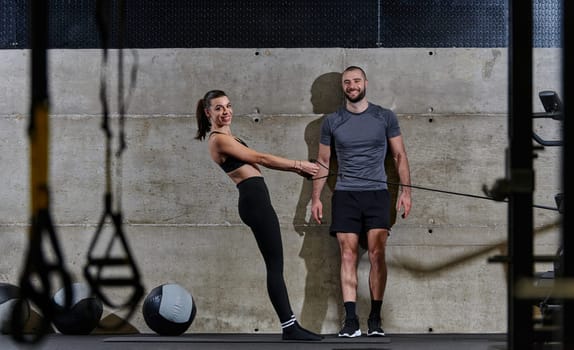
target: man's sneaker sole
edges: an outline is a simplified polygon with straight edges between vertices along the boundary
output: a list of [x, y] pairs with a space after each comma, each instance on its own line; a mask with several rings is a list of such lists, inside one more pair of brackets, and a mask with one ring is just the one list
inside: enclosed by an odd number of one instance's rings
[[338, 337], [343, 337], [352, 338], [361, 336], [362, 334], [360, 329], [357, 329], [353, 334], [345, 333], [340, 333], [339, 332]]
[[385, 333], [382, 331], [377, 330], [371, 331], [369, 330], [367, 334], [368, 337], [385, 337]]

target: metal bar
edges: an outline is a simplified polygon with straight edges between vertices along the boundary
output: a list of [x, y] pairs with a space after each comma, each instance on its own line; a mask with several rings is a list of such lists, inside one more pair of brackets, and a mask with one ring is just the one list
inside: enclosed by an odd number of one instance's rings
[[515, 296], [517, 282], [525, 278], [533, 278], [533, 222], [532, 215], [533, 193], [533, 177], [532, 116], [532, 77], [533, 57], [532, 53], [533, 9], [532, 0], [509, 0], [509, 7], [509, 136], [509, 147], [507, 176], [510, 180], [512, 189], [509, 196], [508, 223], [509, 230], [508, 235], [510, 260], [508, 278], [508, 349], [530, 349], [534, 340], [532, 307], [530, 302]]
[[[562, 4], [563, 8], [562, 23], [563, 54], [562, 59], [563, 107], [564, 116], [563, 124], [562, 186], [564, 193], [564, 205], [563, 222], [561, 236], [564, 250], [562, 266], [564, 278], [574, 278], [574, 212], [572, 202], [573, 193], [572, 188], [574, 173], [571, 166], [567, 166], [567, 161], [573, 159], [574, 153], [574, 87], [572, 79], [573, 73], [572, 62], [574, 62], [574, 23], [571, 19], [574, 14], [574, 2], [570, 0], [563, 0]], [[574, 349], [574, 298], [564, 299], [562, 329], [562, 335], [563, 349]], [[567, 22], [566, 18], [570, 18]]]

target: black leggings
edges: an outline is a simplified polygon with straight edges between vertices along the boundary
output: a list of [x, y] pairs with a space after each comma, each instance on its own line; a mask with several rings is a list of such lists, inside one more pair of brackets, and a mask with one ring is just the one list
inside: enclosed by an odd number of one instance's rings
[[293, 315], [290, 305], [287, 291], [283, 275], [283, 251], [280, 228], [279, 222], [275, 211], [271, 203], [269, 193], [263, 177], [251, 177], [240, 182], [237, 186], [239, 193], [239, 200], [238, 205], [240, 217], [244, 223], [250, 227], [255, 237], [257, 244], [265, 262], [267, 273], [267, 289], [272, 304], [279, 318], [282, 323], [288, 321]]

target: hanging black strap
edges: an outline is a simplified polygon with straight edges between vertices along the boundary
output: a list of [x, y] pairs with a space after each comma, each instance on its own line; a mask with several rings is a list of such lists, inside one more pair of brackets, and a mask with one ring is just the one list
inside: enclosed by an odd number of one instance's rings
[[[31, 14], [31, 51], [32, 63], [30, 120], [28, 130], [30, 145], [30, 192], [31, 211], [28, 248], [24, 267], [20, 278], [21, 300], [14, 309], [12, 317], [13, 338], [18, 342], [35, 343], [42, 339], [50, 328], [55, 311], [54, 304], [52, 300], [53, 282], [59, 282], [63, 287], [65, 296], [64, 307], [70, 309], [72, 302], [71, 278], [64, 265], [64, 259], [50, 213], [50, 193], [48, 184], [49, 146], [49, 108], [47, 62], [48, 22], [48, 2], [41, 0], [32, 0], [30, 4]], [[42, 315], [40, 327], [30, 334], [24, 331], [25, 321], [22, 317], [26, 300], [36, 306]], [[51, 249], [48, 255], [45, 249]]]
[[[121, 212], [111, 212], [111, 193], [105, 193], [105, 208], [88, 251], [87, 261], [84, 271], [84, 275], [96, 296], [101, 299], [104, 304], [113, 308], [119, 308], [128, 310], [122, 322], [109, 328], [118, 328], [131, 317], [139, 301], [143, 295], [144, 291], [140, 275], [123, 230], [123, 221]], [[113, 301], [106, 292], [109, 287], [126, 288], [131, 288], [131, 294], [121, 302]], [[112, 231], [111, 236], [105, 235], [104, 231], [109, 224]], [[96, 252], [101, 245], [105, 247], [103, 252]]]
[[[65, 298], [64, 307], [68, 310], [72, 304], [72, 297], [71, 278], [64, 266], [64, 260], [48, 208], [38, 209], [32, 220], [30, 231], [30, 239], [26, 262], [20, 281], [22, 302], [18, 303], [13, 310], [12, 320], [13, 324], [13, 335], [15, 340], [26, 343], [37, 343], [51, 328], [51, 324], [56, 311], [52, 297], [53, 291], [51, 282], [59, 280], [59, 285], [63, 286]], [[25, 314], [22, 308], [24, 299], [32, 302], [43, 313], [39, 329], [33, 333], [24, 332], [25, 320], [20, 318]], [[47, 259], [43, 246], [48, 245], [44, 242], [51, 244], [53, 257]]]
[[[104, 208], [95, 233], [88, 250], [87, 262], [84, 268], [84, 275], [94, 293], [106, 305], [113, 308], [128, 309], [120, 323], [110, 326], [99, 326], [110, 328], [119, 328], [132, 316], [144, 292], [139, 271], [134, 259], [123, 230], [123, 222], [119, 192], [117, 193], [118, 197], [117, 207], [114, 212], [113, 203], [112, 178], [112, 134], [109, 119], [109, 112], [106, 89], [107, 84], [106, 76], [108, 53], [108, 40], [110, 36], [111, 24], [109, 20], [111, 8], [108, 0], [98, 0], [96, 13], [103, 50], [102, 69], [100, 85], [100, 98], [103, 110], [102, 127], [105, 137], [105, 181]], [[119, 86], [118, 90], [120, 95], [120, 143], [119, 150], [116, 154], [118, 167], [121, 167], [121, 156], [125, 147], [123, 92], [123, 53], [119, 49]], [[114, 300], [105, 292], [110, 288], [130, 288], [131, 292], [128, 297], [119, 302]], [[124, 2], [119, 0], [120, 27], [123, 27]], [[110, 236], [105, 234], [106, 228], [110, 228], [112, 232]], [[118, 183], [121, 183], [121, 173], [118, 177]]]

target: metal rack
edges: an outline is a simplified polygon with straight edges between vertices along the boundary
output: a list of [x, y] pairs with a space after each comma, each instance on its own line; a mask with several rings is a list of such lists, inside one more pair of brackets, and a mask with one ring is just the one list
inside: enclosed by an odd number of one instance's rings
[[[558, 258], [563, 273], [554, 277], [555, 290], [560, 288], [561, 311], [555, 328], [549, 331], [533, 327], [535, 323], [533, 312], [532, 296], [525, 296], [523, 286], [532, 287], [534, 279], [534, 263], [544, 261], [549, 261], [548, 257], [533, 255], [533, 215], [532, 211], [534, 182], [533, 160], [534, 156], [533, 138], [544, 146], [562, 146], [562, 177], [563, 199], [572, 194], [572, 182], [566, 179], [574, 179], [574, 173], [567, 163], [568, 159], [573, 159], [574, 147], [572, 112], [571, 102], [574, 98], [574, 89], [572, 75], [572, 67], [566, 62], [574, 62], [574, 54], [572, 46], [573, 21], [562, 21], [563, 48], [562, 67], [564, 97], [563, 110], [563, 134], [562, 141], [553, 141], [537, 140], [538, 135], [532, 132], [532, 119], [540, 116], [532, 113], [532, 74], [533, 54], [532, 49], [533, 17], [533, 6], [531, 1], [510, 0], [509, 7], [510, 24], [509, 29], [509, 146], [507, 155], [506, 194], [509, 200], [508, 219], [508, 255], [494, 260], [508, 263], [508, 334], [507, 345], [508, 349], [538, 349], [542, 348], [563, 349], [574, 349], [574, 296], [569, 293], [574, 287], [574, 238], [567, 233], [574, 231], [574, 220], [572, 208], [565, 199], [563, 203], [563, 218], [561, 230], [561, 244], [564, 254]], [[574, 13], [574, 4], [570, 1], [563, 1], [563, 18], [567, 18]], [[548, 113], [555, 113], [545, 105], [544, 95], [541, 99]]]

